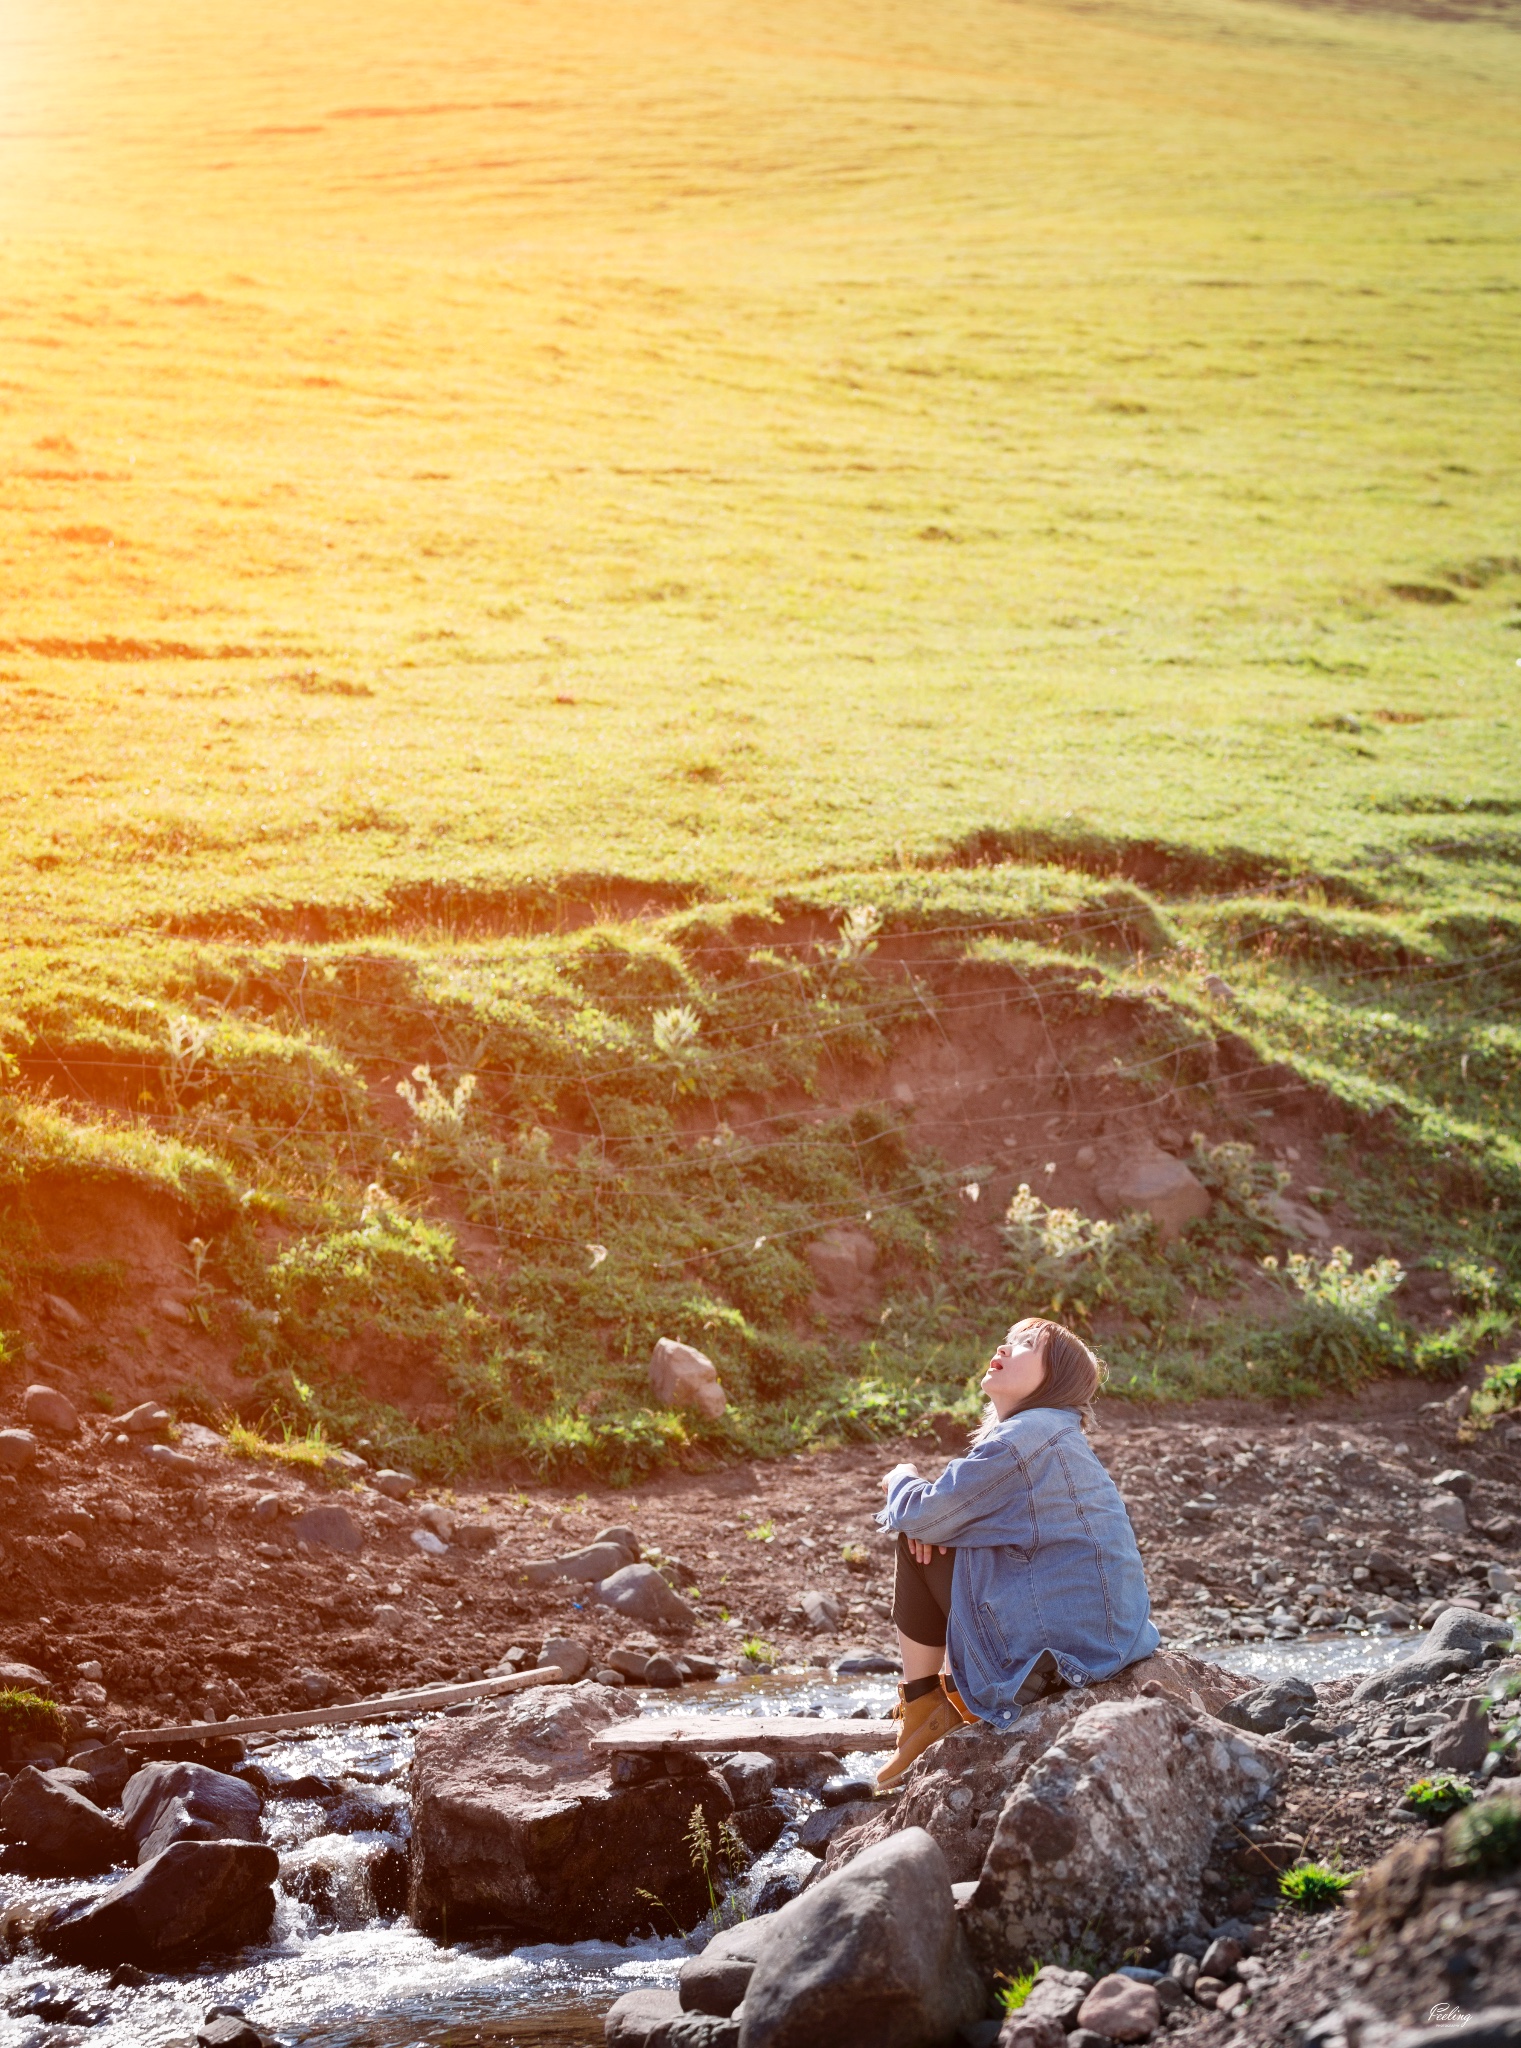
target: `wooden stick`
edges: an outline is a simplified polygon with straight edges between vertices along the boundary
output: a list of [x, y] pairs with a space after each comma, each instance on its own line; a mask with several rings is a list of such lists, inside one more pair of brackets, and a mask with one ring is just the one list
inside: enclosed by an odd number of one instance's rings
[[398, 1717], [479, 1697], [490, 1697], [564, 1680], [560, 1666], [539, 1667], [497, 1678], [374, 1697], [340, 1706], [215, 1722], [123, 1732], [117, 1739], [126, 1747], [143, 1748], [159, 1743], [206, 1739]]
[[895, 1746], [897, 1730], [895, 1722], [852, 1719], [827, 1720], [813, 1717], [756, 1717], [737, 1715], [693, 1715], [667, 1718], [646, 1717], [618, 1722], [591, 1735], [590, 1746], [630, 1754], [661, 1754], [670, 1752], [753, 1751], [771, 1754], [890, 1750]]

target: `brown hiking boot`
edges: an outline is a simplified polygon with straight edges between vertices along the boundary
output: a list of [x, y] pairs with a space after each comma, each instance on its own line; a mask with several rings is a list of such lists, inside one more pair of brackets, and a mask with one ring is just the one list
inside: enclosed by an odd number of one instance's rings
[[910, 1703], [904, 1699], [906, 1686], [899, 1686], [899, 1705], [893, 1712], [900, 1723], [894, 1754], [875, 1779], [879, 1788], [889, 1787], [899, 1781], [917, 1758], [944, 1736], [973, 1718], [943, 1682], [933, 1690]]

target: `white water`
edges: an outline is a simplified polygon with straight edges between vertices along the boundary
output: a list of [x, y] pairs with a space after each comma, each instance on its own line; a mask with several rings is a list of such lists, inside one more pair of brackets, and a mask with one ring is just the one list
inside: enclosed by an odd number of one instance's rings
[[[409, 1824], [404, 1792], [414, 1724], [327, 1731], [258, 1748], [253, 1754], [272, 1772], [309, 1773], [347, 1783], [342, 1805], [273, 1796], [266, 1805], [266, 1836], [281, 1852], [285, 1873], [271, 1942], [227, 1964], [114, 1991], [103, 1974], [46, 1965], [34, 1956], [0, 1966], [0, 2048], [166, 2048], [189, 2040], [211, 2004], [233, 2004], [282, 2041], [338, 2048], [453, 2048], [490, 2043], [499, 2048], [601, 2048], [601, 2013], [627, 1989], [674, 1983], [684, 1958], [702, 1947], [711, 1929], [705, 1924], [688, 1937], [507, 1949], [487, 1943], [440, 1946], [399, 1918], [377, 1916], [369, 1886], [378, 1859], [404, 1842]], [[884, 1712], [895, 1692], [889, 1679], [834, 1680], [808, 1672], [684, 1689], [682, 1710], [753, 1714]], [[1193, 1651], [1260, 1680], [1293, 1673], [1316, 1681], [1386, 1666], [1414, 1649], [1422, 1637], [1339, 1636], [1250, 1645], [1194, 1646]], [[812, 1864], [790, 1830], [751, 1870], [732, 1903], [743, 1911], [770, 1877]], [[78, 1896], [96, 1888], [93, 1883], [2, 1879], [0, 1901]], [[651, 1692], [639, 1700], [644, 1712], [670, 1711], [671, 1695]], [[323, 1913], [291, 1893], [308, 1888], [315, 1869]], [[799, 1820], [816, 1803], [805, 1794], [783, 1793]], [[877, 1761], [861, 1757], [850, 1766], [868, 1773]], [[55, 2018], [33, 2016], [40, 1997]]]

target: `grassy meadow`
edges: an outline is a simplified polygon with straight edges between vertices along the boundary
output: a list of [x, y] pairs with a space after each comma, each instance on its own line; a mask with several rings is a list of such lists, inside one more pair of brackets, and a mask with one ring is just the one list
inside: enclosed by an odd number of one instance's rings
[[[504, 1452], [623, 1466], [684, 1449], [694, 1429], [640, 1405], [641, 1346], [677, 1321], [715, 1350], [739, 1395], [714, 1444], [789, 1442], [955, 1400], [972, 1353], [973, 1288], [946, 1265], [949, 1187], [882, 1112], [777, 1130], [758, 1152], [695, 1160], [692, 1104], [816, 1088], [823, 1062], [883, 1057], [908, 1000], [845, 943], [788, 948], [870, 904], [885, 934], [932, 931], [946, 974], [912, 998], [922, 1017], [976, 956], [1073, 1016], [1143, 1002], [1135, 1059], [1177, 1058], [1221, 1024], [1382, 1125], [1400, 1170], [1345, 1168], [1368, 1220], [1462, 1269], [1475, 1346], [1502, 1331], [1521, 1282], [1521, 410], [1521, 37], [1506, 5], [1457, 19], [1232, 0], [1112, 0], [1101, 6], [682, 0], [197, 7], [177, 0], [0, 0], [0, 822], [2, 1167], [17, 1196], [3, 1261], [18, 1304], [43, 1270], [24, 1191], [43, 1169], [172, 1186], [214, 1249], [206, 1315], [240, 1344], [252, 1410], [383, 1434], [420, 1460]], [[845, 1358], [805, 1322], [807, 1231], [866, 1200], [901, 1271], [903, 1341]], [[1165, 1283], [1127, 1345], [1137, 1389], [1309, 1391], [1329, 1355], [1319, 1341], [1267, 1369], [1249, 1328], [1211, 1353], [1171, 1334], [1177, 1288], [1207, 1281], [1144, 1245], [1130, 1254]], [[327, 1363], [374, 1318], [439, 1363], [454, 1434], [433, 1441]], [[389, 1077], [423, 1061], [441, 1092], [398, 1110]], [[491, 1231], [500, 1272], [457, 1263], [470, 1228]], [[1415, 1362], [1384, 1337], [1336, 1372]], [[1235, 991], [1227, 1020], [1200, 991], [1212, 971]], [[1244, 1195], [1235, 1248], [1262, 1251]]]

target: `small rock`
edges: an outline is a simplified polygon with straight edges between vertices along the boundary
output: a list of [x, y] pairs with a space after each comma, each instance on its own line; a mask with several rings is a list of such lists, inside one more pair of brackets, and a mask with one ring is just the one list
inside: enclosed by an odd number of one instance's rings
[[40, 1298], [40, 1304], [44, 1315], [61, 1326], [75, 1332], [85, 1331], [89, 1326], [88, 1321], [78, 1309], [65, 1298], [53, 1293], [44, 1293]]
[[1462, 1500], [1456, 1494], [1440, 1493], [1423, 1504], [1423, 1520], [1426, 1525], [1446, 1535], [1457, 1536], [1465, 1534], [1468, 1529], [1468, 1516]]
[[264, 2036], [241, 2014], [217, 2012], [209, 2015], [195, 2033], [196, 2048], [264, 2048]]
[[405, 1501], [417, 1487], [418, 1482], [414, 1475], [404, 1470], [385, 1468], [375, 1473], [371, 1483], [375, 1489], [393, 1500]]
[[1263, 1205], [1269, 1215], [1286, 1236], [1318, 1242], [1329, 1242], [1333, 1234], [1330, 1225], [1314, 1208], [1279, 1193], [1267, 1196]]
[[120, 1801], [127, 1783], [141, 1766], [141, 1757], [117, 1741], [74, 1752], [70, 1764], [90, 1778], [93, 1789], [89, 1795], [101, 1805], [114, 1805]]
[[801, 1596], [800, 1606], [811, 1630], [816, 1633], [830, 1633], [838, 1628], [842, 1613], [842, 1605], [836, 1595], [826, 1592], [811, 1589]]
[[1245, 1694], [1221, 1709], [1218, 1718], [1234, 1726], [1260, 1734], [1280, 1732], [1291, 1723], [1312, 1714], [1316, 1703], [1315, 1688], [1308, 1680], [1295, 1676], [1286, 1676]]
[[1212, 1204], [1208, 1193], [1186, 1164], [1150, 1144], [1121, 1159], [1099, 1184], [1099, 1195], [1109, 1206], [1144, 1212], [1154, 1217], [1163, 1241], [1175, 1239], [1187, 1223], [1209, 1214]]
[[1076, 2027], [1067, 2036], [1067, 2048], [1112, 2048], [1108, 2037], [1100, 2034], [1090, 2028]]
[[628, 1680], [635, 1683], [642, 1683], [651, 1652], [619, 1647], [609, 1654], [608, 1662]]
[[155, 1310], [163, 1319], [181, 1326], [188, 1326], [192, 1320], [192, 1313], [185, 1301], [172, 1296], [164, 1295], [157, 1298], [155, 1302]]
[[778, 1771], [776, 1760], [761, 1752], [737, 1752], [716, 1759], [716, 1766], [728, 1785], [737, 1807], [753, 1805], [769, 1798], [777, 1783]]
[[1083, 2001], [1077, 2016], [1078, 2024], [1120, 2042], [1133, 2042], [1147, 2039], [1160, 2025], [1161, 2007], [1157, 1993], [1152, 1986], [1118, 1974], [1112, 1974], [1099, 1980]]
[[711, 1360], [695, 1348], [663, 1337], [655, 1343], [648, 1369], [649, 1379], [657, 1404], [670, 1408], [692, 1408], [710, 1419], [717, 1419], [726, 1411], [726, 1398]]
[[1453, 1718], [1433, 1735], [1429, 1754], [1431, 1763], [1436, 1769], [1465, 1774], [1477, 1770], [1488, 1754], [1490, 1737], [1485, 1701], [1478, 1697], [1469, 1697], [1463, 1701]]
[[1075, 1155], [1075, 1164], [1080, 1170], [1087, 1171], [1091, 1170], [1097, 1163], [1097, 1154], [1095, 1149], [1092, 1145], [1086, 1144], [1079, 1147]]
[[43, 1698], [52, 1699], [56, 1697], [56, 1689], [52, 1681], [39, 1668], [17, 1661], [0, 1661], [0, 1687], [18, 1689], [32, 1692]]
[[765, 1919], [745, 1921], [716, 1933], [701, 1952], [687, 1961], [681, 1969], [678, 1993], [683, 2010], [728, 2017], [743, 1999], [768, 1931]]
[[1202, 1973], [1195, 1980], [1193, 1995], [1197, 2003], [1212, 2009], [1217, 2005], [1220, 1996], [1226, 1987], [1224, 1980]]
[[524, 1569], [530, 1581], [547, 1583], [560, 1578], [594, 1584], [612, 1575], [628, 1562], [627, 1553], [620, 1544], [598, 1542], [584, 1549], [547, 1560], [536, 1560], [525, 1562]]
[[1487, 1582], [1493, 1592], [1502, 1596], [1512, 1593], [1517, 1589], [1517, 1581], [1515, 1573], [1504, 1565], [1494, 1563], [1487, 1568]]
[[539, 1668], [558, 1666], [566, 1680], [572, 1683], [579, 1681], [591, 1667], [591, 1654], [585, 1645], [575, 1639], [553, 1638], [545, 1643], [537, 1662]]
[[626, 1565], [596, 1586], [595, 1597], [631, 1619], [653, 1625], [663, 1622], [694, 1624], [698, 1618], [695, 1609], [672, 1589], [655, 1566], [645, 1563]]
[[74, 1406], [64, 1395], [40, 1382], [27, 1387], [24, 1399], [24, 1420], [29, 1427], [64, 1437], [73, 1437], [79, 1433], [79, 1418]]
[[685, 1650], [678, 1661], [686, 1678], [692, 1682], [708, 1682], [719, 1678], [721, 1667], [716, 1661]]
[[329, 1698], [334, 1690], [334, 1682], [328, 1673], [311, 1668], [299, 1674], [298, 1683], [312, 1706], [320, 1705]]
[[453, 1541], [455, 1523], [454, 1518], [448, 1509], [437, 1503], [425, 1503], [416, 1510], [419, 1522], [446, 1543]]
[[1396, 1664], [1363, 1680], [1352, 1697], [1354, 1705], [1426, 1689], [1447, 1675], [1476, 1667], [1489, 1643], [1509, 1643], [1513, 1632], [1508, 1622], [1456, 1606], [1446, 1606], [1434, 1620], [1429, 1636]]
[[1459, 1468], [1448, 1468], [1433, 1476], [1429, 1483], [1433, 1489], [1448, 1492], [1466, 1501], [1471, 1494], [1476, 1482], [1472, 1472]]
[[650, 2048], [651, 2040], [658, 2034], [663, 2043], [668, 2024], [679, 2018], [683, 2010], [677, 1991], [662, 1989], [640, 1989], [623, 1994], [606, 2013], [603, 2023], [606, 2048]]
[[638, 1562], [641, 1556], [641, 1545], [636, 1533], [626, 1525], [614, 1525], [597, 1533], [594, 1539], [594, 1546], [612, 1542], [625, 1552], [627, 1561]]
[[372, 1626], [378, 1630], [393, 1635], [402, 1633], [406, 1625], [406, 1617], [402, 1609], [391, 1603], [381, 1603], [374, 1611], [372, 1618]]
[[1226, 1981], [1232, 1978], [1245, 1953], [1241, 1943], [1230, 1937], [1218, 1937], [1210, 1943], [1200, 1964], [1200, 1974]]
[[430, 1528], [417, 1528], [410, 1533], [410, 1541], [422, 1554], [430, 1556], [442, 1556], [446, 1554], [448, 1546], [437, 1537]]
[[183, 1453], [163, 1444], [149, 1444], [143, 1454], [157, 1476], [170, 1484], [193, 1485], [198, 1482], [198, 1469], [194, 1460]]
[[145, 1401], [117, 1417], [112, 1417], [111, 1426], [115, 1431], [128, 1435], [151, 1435], [168, 1427], [171, 1419], [167, 1410], [152, 1401]]
[[596, 1667], [592, 1674], [595, 1682], [615, 1687], [624, 1687], [628, 1682], [622, 1672], [607, 1666]]
[[14, 1472], [28, 1469], [35, 1461], [37, 1450], [37, 1440], [29, 1430], [14, 1428], [0, 1430], [0, 1470]]
[[838, 1807], [871, 1800], [874, 1796], [874, 1785], [870, 1780], [845, 1775], [836, 1775], [826, 1779], [820, 1789], [819, 1796], [825, 1808]]
[[647, 1685], [665, 1689], [679, 1688], [683, 1682], [683, 1675], [676, 1661], [663, 1654], [657, 1654], [647, 1661], [641, 1682]]
[[1065, 2048], [1067, 2036], [1061, 2022], [1049, 2014], [1040, 2011], [1030, 2012], [1027, 2005], [1009, 2016], [996, 2036], [997, 2048]]
[[834, 1667], [836, 1676], [875, 1675], [891, 1675], [900, 1674], [902, 1670], [901, 1661], [878, 1651], [847, 1654], [838, 1660]]
[[1187, 1994], [1182, 1984], [1170, 1974], [1164, 1974], [1156, 1981], [1155, 1988], [1164, 2016], [1181, 2008], [1187, 2002]]
[[1196, 1957], [1180, 1952], [1174, 1954], [1169, 1962], [1167, 1974], [1180, 1984], [1185, 1992], [1191, 1992], [1200, 1972], [1200, 1964]]
[[364, 1548], [363, 1531], [346, 1509], [332, 1504], [318, 1504], [299, 1515], [291, 1522], [291, 1534], [297, 1538], [345, 1554], [356, 1554]]
[[283, 1505], [282, 1496], [277, 1493], [266, 1493], [256, 1499], [252, 1511], [254, 1518], [262, 1522], [270, 1522], [278, 1519]]
[[834, 1836], [845, 1828], [856, 1824], [862, 1817], [859, 1807], [856, 1803], [831, 1807], [822, 1806], [807, 1816], [797, 1830], [798, 1846], [815, 1856], [822, 1857]]
[[498, 1539], [498, 1532], [489, 1522], [457, 1522], [455, 1526], [454, 1539], [462, 1548], [473, 1551], [482, 1551], [494, 1547]]

